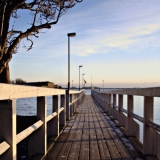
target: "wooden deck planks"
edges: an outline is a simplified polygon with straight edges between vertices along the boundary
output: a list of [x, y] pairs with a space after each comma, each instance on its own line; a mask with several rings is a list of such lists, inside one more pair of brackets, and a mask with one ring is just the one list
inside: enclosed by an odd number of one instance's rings
[[[91, 96], [85, 96], [83, 103], [77, 108], [76, 113], [71, 119], [68, 123], [63, 132], [57, 140], [54, 145], [50, 152], [46, 156], [45, 160], [61, 160], [59, 159], [68, 160], [109, 160], [113, 159], [114, 160], [123, 159], [127, 160], [132, 159], [144, 159], [137, 153], [135, 157], [127, 147], [127, 145], [124, 145], [124, 136], [102, 109], [98, 107], [94, 101]], [[134, 152], [136, 151], [134, 148]]]

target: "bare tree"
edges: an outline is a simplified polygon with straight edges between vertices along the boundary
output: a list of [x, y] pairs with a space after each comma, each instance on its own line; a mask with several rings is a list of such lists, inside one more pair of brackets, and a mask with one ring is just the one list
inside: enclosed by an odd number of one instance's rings
[[[84, 1], [82, 0], [1, 0], [0, 3], [0, 20], [1, 18], [0, 25], [0, 82], [3, 83], [10, 83], [9, 62], [11, 61], [13, 53], [17, 52], [18, 47], [22, 39], [27, 38], [25, 39], [31, 43], [27, 46], [27, 50], [28, 50], [32, 49], [33, 43], [32, 36], [37, 37], [39, 37], [37, 35], [44, 29], [50, 29], [52, 25], [56, 24], [61, 16], [65, 14], [68, 10], [78, 3]], [[17, 30], [12, 22], [17, 20], [18, 20], [20, 15], [19, 11], [21, 10], [24, 11], [28, 11], [28, 16], [32, 17], [31, 18], [31, 22], [27, 29], [24, 32], [22, 28]]]

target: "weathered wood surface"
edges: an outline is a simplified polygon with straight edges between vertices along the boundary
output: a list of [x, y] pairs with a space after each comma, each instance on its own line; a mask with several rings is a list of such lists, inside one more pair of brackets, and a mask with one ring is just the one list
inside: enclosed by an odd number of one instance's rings
[[[27, 86], [22, 85], [18, 85], [8, 84], [0, 83], [0, 100], [13, 99], [20, 98], [37, 97], [43, 96], [58, 95], [65, 95], [66, 90], [64, 89], [47, 88], [43, 87]], [[68, 92], [71, 94], [78, 94], [82, 92], [84, 90], [79, 91], [71, 90]]]
[[104, 93], [115, 94], [130, 95], [144, 96], [159, 97], [160, 97], [160, 87], [152, 87], [148, 88], [134, 88], [118, 89], [109, 89], [103, 92], [104, 91], [96, 91], [103, 94]]
[[136, 159], [140, 160], [144, 158], [136, 150], [131, 144], [129, 140], [127, 139], [106, 114], [101, 108], [100, 109], [90, 95], [85, 96], [83, 103], [79, 107], [74, 114], [71, 119], [66, 126], [63, 132], [57, 140], [52, 148], [45, 158], [45, 160], [61, 160], [59, 159], [68, 160], [101, 160], [116, 160], [123, 159], [127, 160]]

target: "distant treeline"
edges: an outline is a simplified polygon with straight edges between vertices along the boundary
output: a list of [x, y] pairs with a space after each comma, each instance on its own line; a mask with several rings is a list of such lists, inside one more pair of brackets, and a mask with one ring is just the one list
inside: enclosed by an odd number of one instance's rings
[[11, 80], [11, 84], [22, 84], [26, 83], [26, 81], [20, 78], [18, 78], [14, 80]]

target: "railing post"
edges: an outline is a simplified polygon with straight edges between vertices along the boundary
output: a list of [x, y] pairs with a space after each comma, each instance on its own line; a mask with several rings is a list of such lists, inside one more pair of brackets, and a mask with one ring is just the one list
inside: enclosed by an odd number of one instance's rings
[[110, 107], [112, 110], [112, 117], [114, 117], [114, 113], [113, 100], [113, 94], [111, 94], [111, 102]]
[[107, 102], [108, 112], [111, 117], [112, 115], [112, 108], [110, 107], [111, 99], [111, 94], [108, 94], [108, 104]]
[[66, 100], [65, 95], [61, 95], [61, 107], [65, 108], [64, 109], [60, 114], [60, 126], [65, 126], [66, 124]]
[[0, 101], [0, 134], [0, 140], [1, 142], [6, 141], [10, 146], [10, 147], [5, 153], [1, 155], [0, 159], [3, 160], [15, 160], [17, 159], [17, 155], [16, 136], [16, 100], [14, 99], [12, 100], [4, 100]]
[[143, 142], [143, 154], [146, 155], [151, 155], [153, 154], [154, 144], [154, 130], [150, 127], [147, 125], [148, 121], [154, 122], [153, 121], [153, 97], [151, 97], [145, 96], [144, 99], [144, 128], [143, 135], [144, 133], [143, 139], [144, 137]]
[[104, 93], [102, 93], [101, 96], [101, 106], [104, 110], [105, 109], [104, 106]]
[[52, 128], [53, 133], [51, 133], [55, 136], [59, 136], [59, 115], [60, 101], [60, 95], [54, 95], [53, 98], [53, 106], [54, 112], [57, 112], [57, 116], [53, 119], [53, 130]]
[[129, 113], [133, 113], [133, 96], [132, 95], [128, 95], [127, 98], [127, 108], [128, 112], [127, 125], [127, 135], [130, 136], [135, 136], [134, 133], [134, 121], [132, 115], [131, 117]]
[[57, 114], [54, 118], [47, 123], [47, 135], [48, 137], [46, 138], [49, 138], [53, 136], [59, 136], [59, 126], [60, 122], [59, 118], [60, 114], [59, 116], [60, 101], [60, 95], [56, 95], [52, 96], [52, 113], [56, 112]]
[[[80, 105], [79, 104], [79, 100], [77, 100], [76, 106]], [[77, 94], [76, 98], [78, 99], [79, 98], [79, 94]]]
[[107, 94], [105, 94], [104, 97], [104, 111], [107, 112], [108, 111], [107, 108]]
[[70, 91], [66, 90], [66, 120], [70, 120], [70, 107], [69, 102], [70, 104], [70, 97], [69, 92]]
[[47, 135], [46, 118], [46, 108], [47, 104], [46, 101], [46, 97], [37, 97], [37, 120], [41, 120], [43, 121], [43, 125], [35, 132], [32, 134], [29, 140], [28, 145], [28, 159], [32, 159], [34, 155], [35, 156], [37, 154], [45, 155], [47, 150]]
[[115, 105], [116, 107], [116, 94], [113, 94], [113, 119], [117, 119], [117, 111]]
[[96, 93], [97, 98], [96, 98], [98, 102], [99, 106], [100, 104], [100, 93]]
[[72, 105], [73, 99], [73, 94], [70, 94], [70, 105], [71, 103], [70, 108], [70, 116], [72, 116], [73, 112], [73, 103]]
[[[72, 110], [74, 114], [75, 110], [76, 106], [75, 101], [72, 106], [73, 109]], [[75, 94], [73, 94], [72, 97], [72, 101], [76, 100], [75, 99]]]
[[123, 122], [123, 116], [122, 118], [123, 114], [122, 116], [123, 112], [119, 109], [123, 108], [123, 95], [119, 94], [118, 101], [118, 124], [119, 126], [123, 126], [124, 125]]
[[102, 93], [99, 93], [99, 103], [102, 108], [102, 99], [101, 101], [102, 97]]
[[105, 97], [105, 93], [101, 94], [103, 95], [103, 109], [105, 112], [106, 106], [106, 102]]
[[[75, 94], [74, 98], [77, 99], [77, 94]], [[77, 108], [77, 102], [76, 100], [75, 105]]]
[[108, 94], [106, 94], [106, 110], [107, 114], [109, 114], [108, 101]]

